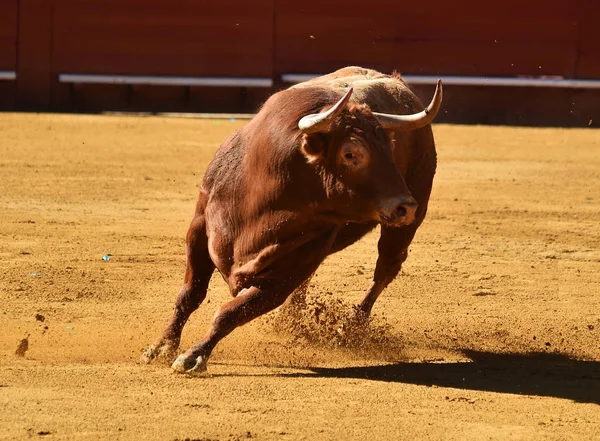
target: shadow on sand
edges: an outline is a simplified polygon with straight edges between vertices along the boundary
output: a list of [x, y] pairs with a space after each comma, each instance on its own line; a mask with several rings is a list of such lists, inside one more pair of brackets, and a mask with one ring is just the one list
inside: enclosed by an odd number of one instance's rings
[[495, 392], [552, 397], [570, 399], [578, 402], [600, 404], [600, 362], [574, 360], [565, 355], [542, 353], [520, 354], [501, 354], [473, 351], [464, 351], [465, 355], [470, 358], [471, 362], [434, 363], [428, 362], [413, 363], [407, 362], [376, 366], [336, 368], [308, 368], [315, 374], [291, 374], [295, 376], [366, 379], [374, 381], [395, 382], [401, 383]]

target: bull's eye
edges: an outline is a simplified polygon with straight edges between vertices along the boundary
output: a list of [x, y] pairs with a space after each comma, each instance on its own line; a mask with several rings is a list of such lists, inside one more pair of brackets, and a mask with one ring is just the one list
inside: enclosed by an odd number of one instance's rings
[[364, 166], [368, 165], [368, 151], [361, 141], [356, 139], [351, 139], [344, 143], [341, 147], [336, 160], [339, 166], [346, 170], [361, 170]]

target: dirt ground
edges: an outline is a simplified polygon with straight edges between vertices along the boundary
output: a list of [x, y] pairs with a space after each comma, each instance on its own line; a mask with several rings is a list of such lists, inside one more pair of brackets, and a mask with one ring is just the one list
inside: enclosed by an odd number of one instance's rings
[[[201, 176], [221, 140], [245, 121], [176, 119], [155, 117], [0, 114], [0, 439], [26, 439], [297, 440], [355, 440], [386, 439], [435, 440], [600, 439], [600, 132], [596, 129], [546, 129], [435, 125], [439, 156], [438, 170], [428, 216], [418, 233], [401, 275], [389, 286], [375, 306], [375, 316], [360, 345], [349, 341], [345, 314], [369, 286], [376, 259], [377, 232], [326, 261], [310, 284], [308, 312], [294, 319], [283, 309], [237, 330], [215, 349], [206, 377], [174, 375], [166, 365], [142, 365], [137, 362], [143, 349], [158, 336], [169, 316], [184, 273], [184, 235], [192, 215]], [[183, 333], [183, 348], [201, 337], [217, 306], [229, 298], [224, 282], [215, 273], [207, 302], [196, 312]], [[301, 321], [294, 336], [280, 329], [292, 320]], [[28, 348], [23, 357], [14, 355], [20, 341], [28, 336]]]

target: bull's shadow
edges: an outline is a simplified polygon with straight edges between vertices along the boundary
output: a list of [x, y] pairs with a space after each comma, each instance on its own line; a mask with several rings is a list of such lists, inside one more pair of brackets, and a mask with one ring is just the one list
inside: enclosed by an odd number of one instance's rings
[[449, 387], [463, 389], [561, 398], [570, 399], [578, 402], [600, 404], [600, 362], [592, 361], [580, 361], [561, 354], [536, 353], [528, 354], [501, 354], [473, 351], [463, 351], [470, 358], [472, 362], [436, 363], [423, 362], [419, 363], [403, 362], [385, 365], [362, 367], [332, 368], [309, 368], [314, 373], [300, 374], [300, 376], [314, 376], [334, 378], [350, 378], [433, 386]]

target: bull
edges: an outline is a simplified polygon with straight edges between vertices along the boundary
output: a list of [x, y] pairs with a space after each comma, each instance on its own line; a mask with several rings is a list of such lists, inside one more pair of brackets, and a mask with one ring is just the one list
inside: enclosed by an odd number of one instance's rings
[[227, 284], [234, 299], [220, 306], [204, 337], [174, 361], [171, 368], [177, 372], [197, 373], [205, 371], [209, 357], [216, 344], [236, 328], [278, 307], [313, 274], [326, 257], [351, 245], [380, 223], [381, 227], [376, 266], [372, 282], [357, 310], [368, 317], [378, 296], [397, 275], [407, 256], [407, 250], [426, 213], [436, 167], [435, 144], [430, 124], [441, 106], [442, 88], [439, 80], [431, 103], [425, 109], [398, 74], [386, 75], [370, 69], [347, 67], [276, 93], [270, 97], [251, 121], [231, 135], [217, 151], [204, 176], [194, 215], [186, 237], [186, 266], [183, 285], [177, 298], [173, 315], [159, 339], [142, 353], [142, 361], [149, 362], [158, 358], [175, 358], [183, 327], [190, 316], [205, 299], [210, 278], [216, 267]]

